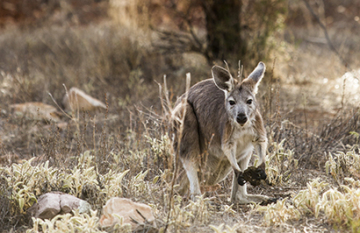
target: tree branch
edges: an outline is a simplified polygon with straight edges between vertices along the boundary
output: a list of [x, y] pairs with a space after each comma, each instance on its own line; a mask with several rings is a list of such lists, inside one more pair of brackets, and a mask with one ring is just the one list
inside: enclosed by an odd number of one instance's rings
[[311, 6], [310, 5], [307, 0], [303, 0], [307, 8], [310, 12], [311, 14], [315, 19], [324, 32], [325, 36], [325, 37], [330, 48], [339, 58], [342, 63], [346, 68], [350, 68], [348, 64], [345, 60], [339, 53], [331, 41], [328, 33], [327, 30], [326, 26], [322, 23], [320, 19], [313, 10]]

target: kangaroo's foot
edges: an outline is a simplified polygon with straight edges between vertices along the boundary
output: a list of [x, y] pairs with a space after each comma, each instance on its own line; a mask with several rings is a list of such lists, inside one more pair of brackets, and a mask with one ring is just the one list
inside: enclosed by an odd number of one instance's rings
[[257, 195], [247, 194], [245, 195], [238, 195], [235, 200], [231, 200], [231, 202], [239, 204], [244, 204], [259, 203], [268, 202], [271, 198], [267, 196], [263, 195]]

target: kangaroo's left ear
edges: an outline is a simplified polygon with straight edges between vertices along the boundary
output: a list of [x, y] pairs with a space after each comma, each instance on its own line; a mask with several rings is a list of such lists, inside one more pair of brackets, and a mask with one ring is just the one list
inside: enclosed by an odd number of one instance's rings
[[211, 71], [214, 82], [219, 89], [225, 91], [223, 92], [227, 93], [231, 92], [234, 88], [235, 84], [235, 81], [231, 75], [229, 71], [219, 66], [213, 66]]
[[252, 84], [252, 91], [255, 95], [257, 93], [258, 87], [259, 84], [264, 76], [264, 75], [266, 68], [265, 64], [263, 62], [259, 62], [259, 64], [257, 66], [249, 76], [248, 75], [247, 81], [251, 82]]

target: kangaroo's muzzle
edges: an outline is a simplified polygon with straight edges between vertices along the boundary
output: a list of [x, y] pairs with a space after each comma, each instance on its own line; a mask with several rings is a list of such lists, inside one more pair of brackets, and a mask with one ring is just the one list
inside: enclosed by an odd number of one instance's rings
[[239, 115], [238, 113], [236, 120], [240, 125], [244, 125], [247, 121], [247, 117], [244, 113], [240, 113]]

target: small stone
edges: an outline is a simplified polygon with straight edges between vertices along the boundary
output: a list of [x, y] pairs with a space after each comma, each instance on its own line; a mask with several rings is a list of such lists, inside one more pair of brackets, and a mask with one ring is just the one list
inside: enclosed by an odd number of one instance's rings
[[61, 115], [54, 106], [49, 105], [39, 102], [28, 102], [26, 103], [16, 104], [10, 105], [10, 107], [13, 111], [15, 116], [19, 116], [21, 117], [25, 116], [30, 119], [37, 120], [51, 121], [58, 122], [60, 119], [59, 115]]

